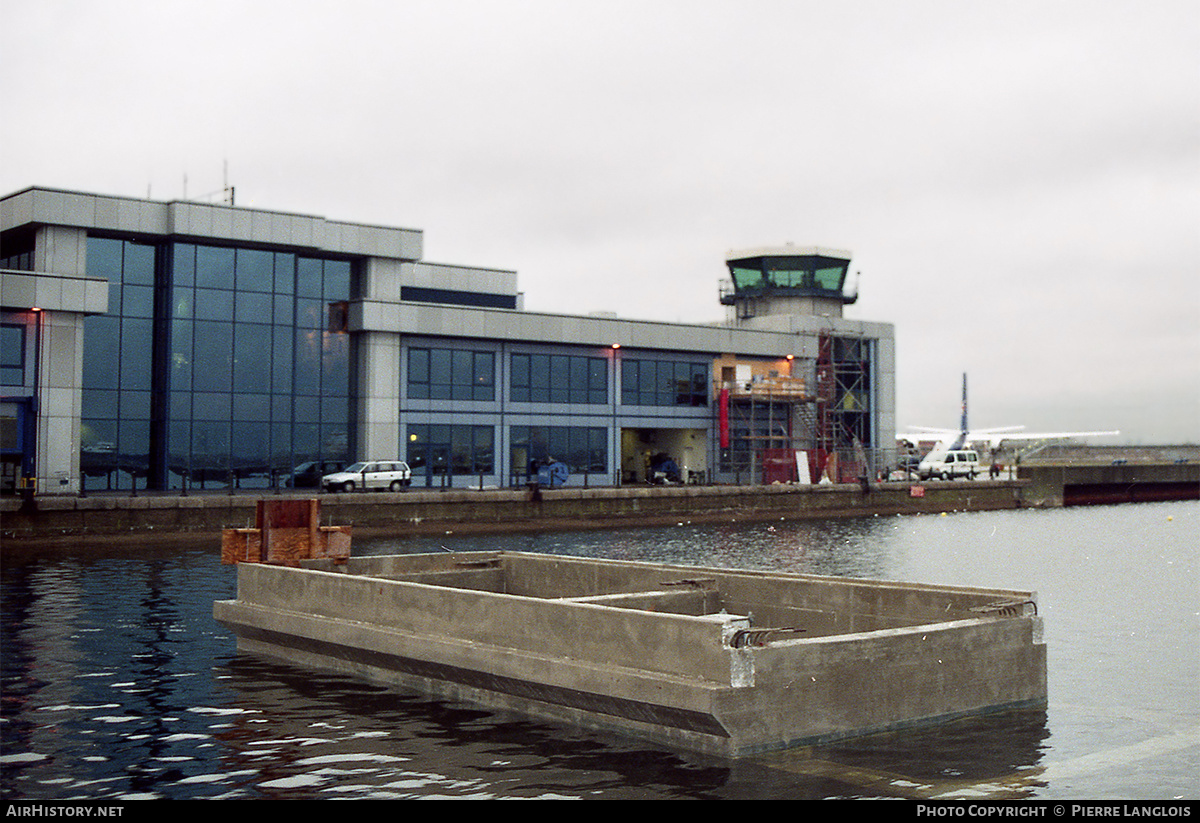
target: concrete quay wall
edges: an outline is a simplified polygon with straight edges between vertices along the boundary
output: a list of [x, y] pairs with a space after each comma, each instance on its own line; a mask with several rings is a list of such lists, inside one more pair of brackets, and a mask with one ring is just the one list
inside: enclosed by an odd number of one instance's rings
[[1181, 460], [1174, 462], [1139, 462], [1118, 460], [1106, 463], [1042, 462], [1022, 464], [1018, 470], [1018, 477], [1029, 482], [1023, 496], [1028, 505], [1048, 507], [1154, 501], [1200, 499], [1200, 463]]
[[[323, 523], [352, 526], [357, 534], [403, 535], [455, 530], [530, 530], [609, 527], [682, 521], [716, 522], [745, 519], [836, 517], [1020, 508], [1026, 481], [976, 481], [873, 484], [868, 492], [856, 485], [794, 486], [704, 486], [596, 488], [586, 489], [409, 491], [398, 493], [304, 494], [288, 491], [288, 495], [321, 497]], [[225, 528], [254, 526], [256, 500], [274, 494], [266, 489], [262, 493], [217, 494], [62, 497], [45, 495], [29, 501], [13, 498], [0, 499], [0, 535], [3, 539], [144, 534], [216, 533]]]

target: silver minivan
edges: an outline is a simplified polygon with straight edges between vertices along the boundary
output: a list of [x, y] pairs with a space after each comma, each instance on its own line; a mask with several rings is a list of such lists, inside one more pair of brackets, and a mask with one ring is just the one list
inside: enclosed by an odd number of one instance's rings
[[412, 473], [408, 464], [402, 461], [371, 461], [352, 464], [342, 471], [322, 476], [321, 485], [324, 490], [330, 492], [341, 491], [352, 492], [358, 489], [365, 490], [388, 490], [397, 492], [410, 485]]

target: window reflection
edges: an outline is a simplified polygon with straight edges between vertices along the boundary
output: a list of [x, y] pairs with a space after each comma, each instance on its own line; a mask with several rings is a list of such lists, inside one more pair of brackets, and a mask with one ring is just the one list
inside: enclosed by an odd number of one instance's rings
[[690, 406], [699, 407], [708, 405], [708, 386], [709, 364], [637, 359], [622, 360], [621, 402], [627, 405], [660, 406]]
[[608, 400], [608, 362], [606, 358], [574, 355], [559, 355], [514, 353], [511, 358], [510, 396], [514, 402], [592, 404], [606, 404]]
[[410, 424], [407, 428], [407, 460], [415, 477], [426, 477], [426, 485], [452, 483], [453, 476], [474, 476], [490, 474], [495, 471], [494, 452], [494, 427], [489, 425]]
[[[110, 313], [85, 319], [84, 387], [85, 479], [87, 489], [143, 487], [149, 482], [168, 488], [197, 485], [265, 486], [291, 476], [292, 466], [313, 459], [344, 461], [349, 457], [351, 336], [328, 327], [329, 306], [351, 298], [353, 265], [288, 253], [184, 243], [155, 247], [118, 239], [94, 237], [87, 239], [87, 274], [110, 280]], [[156, 351], [154, 335], [156, 261], [160, 259], [167, 335]], [[155, 419], [150, 398], [155, 387], [167, 397]], [[159, 445], [148, 434], [160, 425]]]
[[491, 401], [495, 399], [495, 353], [488, 351], [413, 347], [408, 350], [407, 396], [412, 399], [457, 400]]
[[514, 454], [512, 468], [513, 473], [535, 475], [539, 466], [553, 462], [564, 462], [572, 474], [602, 474], [606, 472], [608, 447], [607, 430], [601, 427], [532, 426], [514, 426], [510, 428], [511, 447]]

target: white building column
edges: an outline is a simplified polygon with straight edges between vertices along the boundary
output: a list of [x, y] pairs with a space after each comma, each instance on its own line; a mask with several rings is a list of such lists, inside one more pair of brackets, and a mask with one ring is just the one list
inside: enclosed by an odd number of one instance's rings
[[405, 459], [405, 453], [401, 449], [399, 427], [400, 395], [400, 335], [388, 332], [360, 332], [358, 338], [357, 415], [356, 419], [357, 435], [356, 454], [351, 455], [352, 459], [371, 460]]
[[77, 494], [80, 490], [80, 425], [82, 401], [83, 325], [84, 315], [73, 312], [41, 311], [38, 318], [37, 339], [38, 375], [37, 379], [36, 468], [39, 494]]
[[84, 229], [58, 226], [40, 226], [37, 232], [34, 255], [34, 272], [30, 273], [32, 290], [27, 308], [37, 308], [34, 348], [36, 379], [35, 469], [40, 494], [77, 494], [80, 490], [80, 434], [85, 313], [102, 313], [107, 310], [108, 288], [106, 281], [86, 278], [86, 256], [87, 234]]

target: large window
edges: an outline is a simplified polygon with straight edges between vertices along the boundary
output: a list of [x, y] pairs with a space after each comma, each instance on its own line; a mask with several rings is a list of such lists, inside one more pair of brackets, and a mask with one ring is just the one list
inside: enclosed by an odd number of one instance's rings
[[551, 462], [561, 462], [567, 465], [572, 474], [602, 474], [608, 471], [608, 433], [605, 427], [530, 426], [513, 426], [510, 430], [512, 459], [512, 471], [514, 475], [535, 474], [539, 465]]
[[550, 354], [513, 354], [511, 360], [511, 400], [515, 402], [587, 404], [607, 404], [608, 398], [607, 359], [602, 357]]
[[350, 338], [340, 321], [339, 309], [351, 296], [351, 263], [268, 251], [176, 243], [172, 250], [171, 395], [169, 454], [171, 486], [177, 486], [184, 474], [194, 483], [225, 482], [231, 475], [240, 486], [265, 486], [290, 476], [292, 467], [308, 460], [348, 461], [350, 440]]
[[13, 324], [5, 323], [0, 325], [0, 385], [11, 386], [23, 386], [25, 382], [26, 344], [26, 327], [21, 324]]
[[155, 346], [154, 321], [157, 247], [119, 239], [89, 238], [87, 244], [87, 275], [107, 279], [109, 286], [108, 314], [85, 317], [84, 326], [85, 344], [82, 379], [81, 469], [87, 488], [147, 488], [151, 483], [152, 400]]
[[710, 365], [706, 363], [693, 363], [666, 361], [628, 359], [622, 361], [622, 384], [621, 395], [622, 403], [626, 405], [659, 406], [707, 406]]
[[83, 462], [88, 488], [125, 488], [133, 476], [140, 486], [179, 488], [182, 484], [260, 487], [287, 480], [294, 466], [309, 460], [347, 461], [351, 437], [350, 337], [339, 319], [351, 293], [351, 263], [286, 253], [182, 243], [154, 247], [118, 239], [90, 237], [87, 249], [87, 273], [110, 281], [109, 314], [86, 318], [84, 365]]
[[407, 385], [407, 396], [412, 399], [463, 400], [492, 401], [495, 397], [495, 356], [493, 352], [458, 349], [428, 348], [410, 348], [408, 354]]
[[494, 428], [489, 425], [410, 424], [407, 428], [407, 460], [415, 476], [424, 476], [428, 485], [444, 482], [433, 478], [448, 478], [454, 476], [475, 476], [494, 473]]

